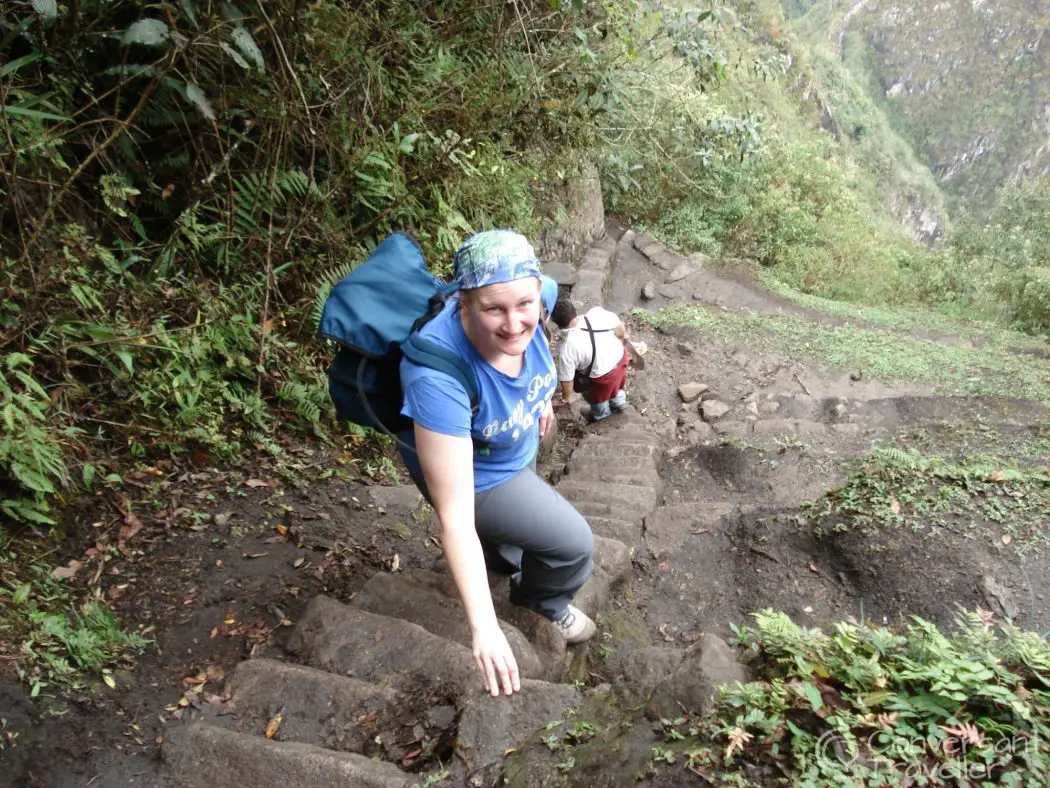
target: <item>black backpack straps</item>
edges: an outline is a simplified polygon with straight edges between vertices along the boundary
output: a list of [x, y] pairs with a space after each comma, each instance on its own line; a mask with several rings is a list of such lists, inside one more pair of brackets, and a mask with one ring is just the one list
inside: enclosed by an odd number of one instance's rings
[[590, 378], [596, 358], [596, 348], [595, 333], [590, 324], [588, 319], [584, 316], [584, 321], [586, 325], [585, 331], [589, 333], [591, 344], [592, 353], [590, 362], [584, 374], [589, 378]]
[[614, 329], [593, 329], [587, 317], [583, 318], [586, 327], [582, 329], [590, 335], [592, 353], [590, 362], [585, 371], [586, 376], [590, 378], [596, 358], [596, 350], [595, 333], [607, 333]]
[[458, 284], [452, 283], [445, 286], [438, 291], [429, 299], [427, 311], [414, 322], [411, 331], [410, 336], [414, 335], [418, 331], [441, 312], [450, 296], [458, 290]]

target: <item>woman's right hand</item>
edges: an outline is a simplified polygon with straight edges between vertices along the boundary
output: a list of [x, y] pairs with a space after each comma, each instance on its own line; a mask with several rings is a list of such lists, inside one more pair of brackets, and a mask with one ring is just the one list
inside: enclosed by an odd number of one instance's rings
[[497, 624], [475, 632], [473, 638], [473, 655], [477, 665], [482, 673], [486, 690], [494, 697], [499, 696], [501, 687], [506, 696], [520, 690], [520, 678], [516, 660], [505, 635]]

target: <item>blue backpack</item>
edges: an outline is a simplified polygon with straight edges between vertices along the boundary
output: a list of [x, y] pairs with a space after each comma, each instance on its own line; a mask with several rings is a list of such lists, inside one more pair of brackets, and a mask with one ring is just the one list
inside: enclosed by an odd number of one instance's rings
[[329, 392], [339, 416], [359, 425], [383, 430], [394, 437], [413, 423], [401, 414], [402, 400], [399, 366], [403, 356], [415, 363], [448, 374], [460, 383], [470, 398], [472, 418], [477, 414], [479, 389], [475, 375], [465, 361], [450, 351], [418, 335], [419, 329], [440, 312], [449, 296], [455, 292], [457, 285], [447, 285], [427, 270], [422, 251], [414, 239], [403, 233], [394, 233], [381, 242], [367, 260], [336, 284], [325, 302], [318, 333], [342, 346], [328, 369]]

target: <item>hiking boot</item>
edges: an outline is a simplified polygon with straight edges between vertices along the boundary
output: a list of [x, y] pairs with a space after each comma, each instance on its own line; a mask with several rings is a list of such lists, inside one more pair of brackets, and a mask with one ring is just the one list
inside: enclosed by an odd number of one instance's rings
[[569, 605], [560, 618], [552, 621], [555, 627], [564, 638], [568, 645], [581, 643], [593, 637], [596, 632], [596, 626], [590, 618], [576, 607]]

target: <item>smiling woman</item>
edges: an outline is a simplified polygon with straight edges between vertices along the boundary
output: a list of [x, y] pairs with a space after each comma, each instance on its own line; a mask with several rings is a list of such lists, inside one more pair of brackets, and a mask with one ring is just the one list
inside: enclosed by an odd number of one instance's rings
[[478, 400], [473, 411], [467, 391], [450, 375], [403, 360], [401, 370], [405, 415], [413, 420], [414, 428], [401, 436], [407, 448], [401, 453], [416, 484], [435, 508], [441, 523], [444, 550], [473, 632], [473, 654], [492, 695], [521, 689], [516, 659], [496, 619], [485, 569], [511, 577], [511, 601], [549, 618], [569, 644], [581, 642], [594, 635], [594, 622], [569, 603], [592, 571], [593, 536], [585, 519], [534, 471], [538, 442], [553, 423], [552, 401], [556, 380], [554, 361], [540, 325], [541, 307], [540, 264], [530, 243], [517, 232], [498, 230], [478, 233], [467, 240], [455, 254], [455, 274], [460, 290], [439, 315], [421, 329], [420, 335], [465, 359], [478, 380]]

